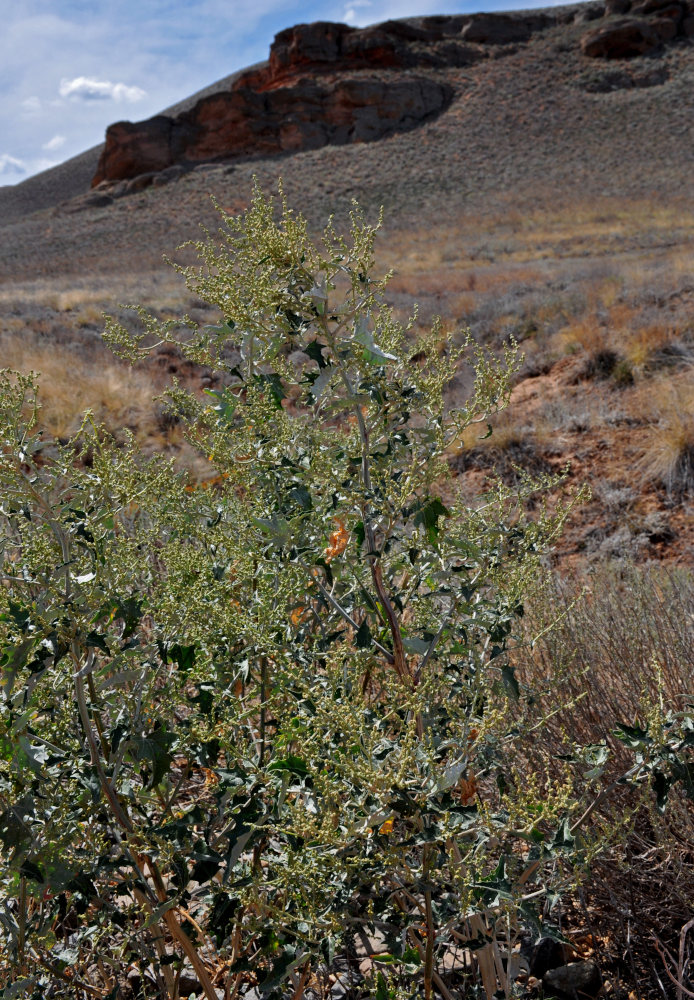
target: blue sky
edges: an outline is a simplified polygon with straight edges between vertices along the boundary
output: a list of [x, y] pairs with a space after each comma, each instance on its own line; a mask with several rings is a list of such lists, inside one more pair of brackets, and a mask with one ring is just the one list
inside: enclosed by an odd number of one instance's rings
[[17, 183], [102, 141], [106, 127], [115, 120], [143, 120], [234, 71], [265, 59], [275, 33], [294, 23], [329, 20], [364, 25], [388, 19], [423, 14], [498, 10], [548, 5], [552, 0], [369, 0], [306, 0], [302, 3], [273, 0], [33, 0], [0, 0], [0, 185]]

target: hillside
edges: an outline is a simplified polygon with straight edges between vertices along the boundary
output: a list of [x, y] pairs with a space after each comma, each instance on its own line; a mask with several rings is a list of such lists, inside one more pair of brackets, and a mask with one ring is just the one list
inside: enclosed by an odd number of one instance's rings
[[[520, 209], [563, 200], [616, 197], [687, 198], [691, 163], [693, 47], [689, 39], [681, 36], [639, 56], [623, 59], [586, 58], [580, 43], [608, 18], [596, 19], [603, 5], [587, 4], [534, 12], [525, 40], [502, 43], [485, 40], [481, 30], [471, 32], [472, 17], [461, 18], [453, 25], [464, 40], [448, 58], [464, 64], [408, 67], [401, 72], [443, 81], [454, 91], [446, 110], [414, 131], [391, 135], [377, 142], [301, 151], [278, 158], [254, 157], [246, 147], [230, 172], [223, 168], [198, 176], [187, 172], [180, 183], [139, 200], [92, 213], [92, 207], [103, 208], [106, 202], [61, 204], [87, 192], [103, 148], [94, 149], [17, 186], [0, 190], [0, 220], [13, 227], [0, 260], [0, 276], [18, 278], [23, 270], [55, 273], [54, 254], [61, 259], [60, 269], [80, 268], [81, 229], [114, 234], [102, 265], [94, 239], [87, 240], [91, 261], [111, 271], [133, 250], [118, 237], [123, 227], [136, 238], [159, 216], [178, 216], [164, 246], [152, 234], [137, 243], [153, 260], [177, 238], [189, 236], [192, 212], [197, 219], [211, 190], [225, 203], [246, 192], [253, 173], [269, 183], [281, 173], [289, 194], [318, 222], [328, 209], [340, 212], [355, 194], [367, 208], [384, 203], [391, 226], [417, 215], [431, 218], [442, 210], [468, 213], [511, 201]], [[162, 118], [188, 112], [204, 97], [229, 91], [240, 76], [262, 75], [263, 65], [223, 80], [161, 114]], [[52, 245], [36, 237], [44, 219], [28, 220], [30, 212], [62, 205], [51, 214]], [[299, 76], [316, 76], [311, 64], [295, 68]], [[76, 208], [88, 211], [88, 222], [71, 217]], [[524, 26], [524, 15], [516, 15], [511, 23]]]

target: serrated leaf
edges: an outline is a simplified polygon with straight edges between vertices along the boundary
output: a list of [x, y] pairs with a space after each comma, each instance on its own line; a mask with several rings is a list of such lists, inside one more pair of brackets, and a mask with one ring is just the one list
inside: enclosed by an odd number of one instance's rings
[[414, 525], [423, 527], [431, 544], [435, 544], [441, 529], [438, 524], [439, 518], [449, 516], [450, 513], [439, 498], [435, 497], [428, 499], [420, 504], [414, 518]]
[[290, 526], [286, 519], [274, 515], [270, 518], [261, 518], [251, 517], [252, 523], [272, 539], [273, 543], [279, 547], [285, 547], [291, 539], [292, 535]]
[[42, 884], [44, 883], [44, 876], [39, 866], [35, 862], [30, 859], [24, 859], [20, 868], [19, 874], [37, 883]]
[[96, 648], [109, 655], [110, 651], [103, 635], [95, 630], [91, 630], [85, 637], [85, 646]]
[[290, 490], [288, 494], [289, 498], [305, 511], [310, 511], [313, 506], [311, 495], [308, 489], [304, 485], [299, 485]]
[[177, 898], [174, 897], [158, 905], [149, 915], [143, 924], [142, 929], [145, 930], [155, 925], [166, 913], [177, 905]]
[[655, 770], [652, 776], [652, 783], [656, 798], [656, 804], [659, 811], [664, 814], [667, 805], [669, 790], [673, 783], [673, 778], [665, 775], [661, 770]]
[[446, 766], [443, 775], [437, 780], [437, 787], [440, 791], [444, 791], [456, 785], [467, 767], [467, 762], [464, 757], [459, 760], [453, 762]]
[[268, 771], [287, 771], [299, 776], [306, 776], [309, 772], [308, 766], [304, 760], [294, 755], [289, 755], [285, 757], [272, 762], [268, 767]]
[[18, 744], [26, 758], [29, 767], [38, 777], [42, 777], [42, 765], [49, 759], [50, 755], [48, 749], [44, 746], [40, 744], [36, 745], [30, 743], [26, 736], [20, 735], [18, 739]]
[[128, 742], [128, 751], [137, 762], [148, 764], [150, 770], [149, 787], [154, 787], [162, 781], [173, 760], [173, 756], [170, 751], [171, 746], [176, 742], [177, 737], [163, 728], [155, 729], [147, 735], [136, 737], [131, 737]]
[[332, 367], [325, 367], [314, 381], [311, 386], [310, 392], [314, 399], [318, 402], [328, 388], [336, 370]]
[[325, 368], [328, 364], [323, 354], [323, 345], [320, 344], [315, 340], [302, 347], [303, 353], [304, 353], [318, 364], [321, 369]]
[[647, 730], [637, 726], [631, 726], [621, 723], [613, 730], [613, 734], [623, 743], [633, 749], [641, 747], [644, 743], [649, 744], [652, 742]]
[[31, 995], [30, 988], [40, 981], [38, 976], [34, 976], [27, 978], [23, 978], [7, 985], [0, 992], [0, 1000], [24, 1000]]
[[426, 653], [431, 643], [418, 637], [404, 637], [402, 641], [405, 651], [412, 654], [422, 655]]
[[195, 645], [183, 645], [176, 643], [166, 648], [164, 658], [166, 663], [167, 658], [174, 663], [184, 672], [188, 672], [194, 667], [196, 656], [196, 649]]
[[34, 814], [34, 802], [32, 797], [27, 795], [0, 813], [0, 839], [7, 850], [20, 848], [32, 840], [31, 828], [25, 820]]
[[124, 600], [118, 600], [110, 610], [114, 617], [123, 620], [125, 627], [122, 638], [127, 639], [134, 631], [142, 616], [142, 605], [137, 599], [132, 597]]
[[35, 642], [34, 638], [30, 638], [22, 641], [4, 652], [0, 666], [4, 683], [3, 690], [8, 699], [10, 696], [15, 682], [18, 675], [21, 670], [27, 663], [29, 654], [33, 649]]
[[264, 997], [273, 992], [289, 975], [291, 971], [305, 961], [305, 957], [303, 953], [297, 957], [294, 948], [285, 948], [284, 952], [279, 958], [274, 961], [272, 968], [267, 977], [259, 982], [258, 986], [261, 996]]
[[203, 327], [201, 332], [216, 336], [217, 337], [228, 337], [235, 333], [236, 325], [233, 320], [229, 320], [224, 323], [219, 325], [207, 325]]
[[195, 863], [191, 875], [191, 879], [197, 882], [201, 885], [211, 880], [217, 873], [223, 865], [223, 857], [215, 852], [209, 852], [202, 855], [193, 855], [192, 859]]
[[238, 406], [238, 402], [237, 398], [226, 390], [219, 390], [203, 389], [204, 394], [216, 400], [216, 404], [212, 405], [211, 409], [216, 413], [218, 419], [228, 424], [232, 422], [236, 410]]
[[555, 833], [550, 845], [552, 849], [568, 849], [573, 848], [575, 841], [575, 837], [571, 830], [571, 825], [569, 817], [565, 817]]
[[270, 374], [263, 374], [255, 376], [256, 383], [265, 387], [268, 391], [274, 405], [275, 409], [282, 409], [282, 402], [287, 396], [280, 376], [274, 372]]
[[372, 637], [368, 622], [365, 618], [356, 633], [355, 640], [356, 647], [361, 649], [370, 648], [372, 644]]
[[513, 666], [509, 664], [505, 664], [501, 669], [501, 673], [504, 686], [514, 701], [518, 701], [520, 694], [520, 689]]
[[207, 920], [207, 930], [214, 935], [219, 948], [227, 938], [229, 930], [233, 924], [233, 919], [238, 907], [238, 900], [227, 893], [223, 892], [216, 896]]
[[355, 322], [354, 336], [353, 340], [363, 346], [363, 357], [368, 363], [382, 365], [390, 361], [398, 361], [397, 357], [384, 351], [374, 342], [373, 335], [368, 327], [368, 318], [361, 316]]

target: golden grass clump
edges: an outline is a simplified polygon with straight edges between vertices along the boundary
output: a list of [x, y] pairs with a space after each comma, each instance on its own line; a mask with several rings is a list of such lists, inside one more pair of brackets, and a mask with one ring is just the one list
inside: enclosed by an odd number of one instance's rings
[[3, 366], [23, 373], [36, 372], [39, 376], [39, 399], [42, 407], [41, 422], [46, 433], [53, 438], [66, 440], [78, 431], [85, 411], [91, 410], [95, 418], [115, 434], [125, 428], [134, 432], [140, 441], [161, 437], [161, 430], [157, 428], [157, 415], [152, 382], [144, 373], [135, 371], [104, 354], [97, 359], [82, 357], [76, 350], [53, 343], [44, 345], [15, 336], [3, 338], [2, 347]]
[[694, 378], [688, 374], [686, 378], [678, 382], [662, 379], [650, 383], [641, 395], [640, 401], [651, 419], [648, 437], [643, 455], [638, 464], [638, 469], [644, 482], [660, 483], [670, 495], [694, 492]]
[[492, 433], [488, 435], [488, 425], [477, 423], [468, 425], [463, 432], [450, 446], [450, 452], [451, 456], [475, 450], [494, 452], [504, 452], [527, 441], [529, 434], [529, 429], [521, 425], [518, 415], [513, 413], [506, 409], [493, 416], [490, 421]]
[[593, 311], [570, 322], [559, 331], [556, 337], [556, 344], [559, 349], [560, 353], [573, 353], [582, 350], [591, 355], [597, 354], [608, 349], [610, 340], [607, 328]]
[[671, 326], [661, 323], [653, 323], [643, 327], [637, 328], [625, 338], [625, 352], [627, 357], [632, 364], [639, 367], [647, 365], [658, 352], [668, 348], [677, 338], [677, 331]]

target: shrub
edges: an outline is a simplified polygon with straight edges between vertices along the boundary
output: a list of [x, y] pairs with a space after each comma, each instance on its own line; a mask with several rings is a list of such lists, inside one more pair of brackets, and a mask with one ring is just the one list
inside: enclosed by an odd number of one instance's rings
[[[550, 780], [548, 765], [520, 781], [517, 751], [540, 721], [506, 654], [541, 552], [560, 528], [566, 509], [523, 518], [522, 498], [557, 484], [551, 476], [495, 491], [472, 507], [441, 496], [449, 442], [505, 404], [517, 359], [512, 348], [501, 362], [473, 350], [476, 378], [473, 396], [461, 410], [448, 411], [443, 393], [469, 343], [440, 350], [440, 328], [414, 342], [382, 303], [384, 281], [373, 277], [374, 230], [356, 213], [348, 240], [328, 229], [319, 245], [285, 204], [276, 223], [272, 205], [257, 192], [245, 218], [223, 217], [220, 247], [211, 238], [197, 245], [203, 267], [182, 269], [189, 286], [223, 313], [218, 327], [187, 326], [180, 349], [221, 373], [223, 388], [197, 396], [172, 387], [168, 402], [215, 471], [203, 490], [160, 459], [143, 460], [132, 440], [120, 448], [88, 420], [70, 445], [47, 447], [34, 432], [36, 387], [30, 378], [5, 373], [0, 384], [3, 587], [0, 591], [3, 697], [0, 706], [0, 840], [3, 862], [1, 928], [10, 996], [123, 995], [129, 978], [135, 995], [176, 998], [185, 988], [206, 997], [327, 993], [338, 954], [357, 983], [359, 938], [372, 942], [363, 990], [380, 998], [449, 992], [474, 974], [490, 998], [500, 988], [508, 996], [519, 969], [519, 931], [540, 932], [539, 904], [562, 886], [561, 856], [577, 861], [591, 838], [582, 829], [592, 810], [575, 797], [568, 772]], [[131, 357], [139, 357], [145, 336], [175, 337], [175, 323], [158, 324], [144, 314], [142, 339], [111, 321], [107, 336]]]

